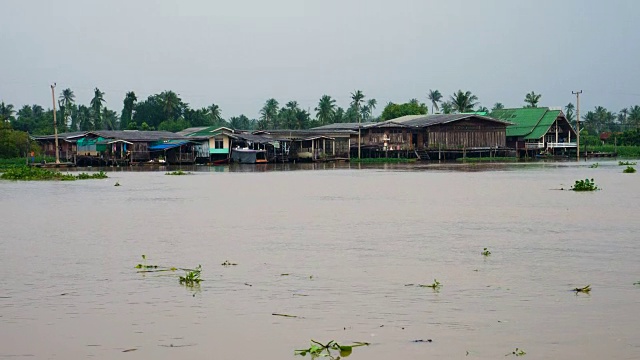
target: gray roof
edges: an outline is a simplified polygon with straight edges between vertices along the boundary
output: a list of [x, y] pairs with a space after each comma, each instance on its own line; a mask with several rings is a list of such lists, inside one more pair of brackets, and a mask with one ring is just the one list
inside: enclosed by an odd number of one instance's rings
[[448, 114], [426, 115], [411, 115], [389, 120], [389, 121], [403, 124], [412, 127], [426, 127], [430, 126], [450, 123], [452, 122], [464, 120], [472, 118], [479, 119], [507, 126], [511, 124], [510, 123], [490, 117], [471, 113], [469, 114]]
[[309, 129], [310, 130], [318, 131], [323, 130], [357, 130], [359, 126], [363, 128], [376, 124], [375, 122], [363, 122], [361, 123], [335, 123]]
[[[58, 139], [61, 140], [65, 140], [73, 138], [83, 137], [87, 132], [85, 131], [79, 131], [77, 132], [71, 132], [59, 133], [58, 135]], [[55, 135], [53, 134], [51, 135], [45, 135], [37, 136], [39, 135], [31, 136], [32, 139], [37, 140], [51, 140], [55, 139]]]
[[178, 132], [175, 133], [182, 136], [187, 136], [187, 135], [201, 131], [206, 129], [210, 127], [206, 126], [204, 127], [193, 127], [184, 129]]
[[88, 134], [94, 134], [94, 135], [109, 139], [120, 139], [130, 141], [146, 142], [164, 140], [190, 140], [183, 136], [167, 131], [151, 131], [129, 130], [115, 131], [117, 130], [97, 130], [88, 132]]

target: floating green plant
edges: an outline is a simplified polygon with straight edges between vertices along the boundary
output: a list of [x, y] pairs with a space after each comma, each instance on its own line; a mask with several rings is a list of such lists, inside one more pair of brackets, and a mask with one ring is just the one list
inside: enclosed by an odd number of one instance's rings
[[578, 192], [590, 191], [594, 191], [599, 190], [598, 186], [594, 183], [594, 179], [586, 179], [582, 180], [576, 180], [574, 185], [570, 188], [570, 190]]
[[178, 171], [168, 172], [164, 174], [167, 175], [172, 175], [177, 176], [186, 175], [190, 175], [193, 173], [189, 172], [185, 172], [181, 170], [176, 170]]
[[119, 182], [117, 182], [113, 185], [116, 186], [121, 186]]
[[577, 293], [590, 293], [591, 289], [590, 285], [588, 285], [581, 288], [575, 288], [571, 291], [573, 291]]
[[636, 171], [636, 169], [635, 168], [631, 166], [627, 166], [623, 171], [623, 173], [635, 173]]
[[626, 166], [633, 165], [637, 165], [637, 162], [623, 161], [619, 161], [618, 164], [620, 166]]
[[22, 181], [46, 181], [48, 180], [69, 181], [91, 179], [103, 179], [108, 178], [107, 174], [101, 171], [93, 174], [82, 173], [75, 175], [68, 173], [62, 173], [58, 171], [29, 166], [18, 167], [9, 169], [0, 175], [0, 179]]
[[590, 165], [589, 168], [597, 168], [599, 167], [599, 163], [594, 163]]
[[202, 280], [200, 277], [202, 268], [200, 264], [194, 270], [189, 270], [185, 269], [186, 274], [184, 275], [186, 276], [180, 276], [179, 279], [179, 283], [188, 287], [193, 287], [199, 285]]
[[518, 348], [514, 348], [516, 349], [510, 353], [509, 353], [504, 356], [512, 356], [510, 355], [517, 356], [525, 356], [526, 354], [527, 353], [523, 350]]
[[483, 252], [481, 254], [485, 256], [487, 256], [491, 255], [491, 253], [488, 249], [488, 248], [485, 247], [483, 250]]
[[337, 360], [343, 357], [348, 357], [352, 352], [354, 347], [367, 346], [371, 344], [364, 342], [356, 342], [350, 345], [341, 345], [332, 340], [326, 344], [323, 344], [314, 340], [311, 340], [311, 346], [307, 349], [294, 350], [294, 355], [306, 356], [308, 353], [312, 359], [316, 359], [320, 357], [326, 357], [333, 360]]
[[442, 287], [442, 284], [436, 279], [435, 278], [433, 284], [427, 285], [420, 284], [419, 287], [426, 287], [431, 288], [435, 290], [437, 290]]

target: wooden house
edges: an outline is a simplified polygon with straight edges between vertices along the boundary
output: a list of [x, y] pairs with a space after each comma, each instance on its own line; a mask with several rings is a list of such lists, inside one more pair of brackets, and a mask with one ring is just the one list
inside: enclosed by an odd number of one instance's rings
[[[70, 132], [58, 134], [58, 140], [59, 156], [61, 160], [68, 161], [72, 161], [77, 152], [77, 140], [85, 136], [86, 132]], [[31, 138], [38, 143], [41, 147], [45, 156], [55, 157], [55, 135], [44, 135], [42, 136], [31, 136]]]
[[566, 118], [564, 114], [561, 110], [544, 107], [542, 108], [523, 108], [494, 110], [491, 114], [492, 117], [513, 123], [507, 129], [506, 136], [507, 146], [516, 150], [520, 156], [528, 154], [535, 155], [543, 153], [557, 155], [563, 154], [567, 155], [571, 152], [575, 154], [577, 147], [577, 134]]
[[232, 146], [234, 130], [226, 127], [211, 126], [209, 127], [199, 127], [189, 128], [181, 131], [175, 134], [188, 138], [195, 143], [194, 147], [196, 154], [197, 161], [206, 163], [229, 158]]

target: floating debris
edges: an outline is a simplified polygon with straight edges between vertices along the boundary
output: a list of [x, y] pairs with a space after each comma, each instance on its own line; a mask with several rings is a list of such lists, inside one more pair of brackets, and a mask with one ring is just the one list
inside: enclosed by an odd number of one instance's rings
[[291, 318], [298, 318], [298, 316], [294, 315], [285, 314], [277, 313], [272, 313], [273, 316], [277, 316]]
[[[354, 347], [365, 346], [371, 345], [369, 343], [363, 342], [356, 342], [350, 345], [341, 345], [336, 342], [332, 340], [325, 345], [314, 340], [311, 340], [311, 345], [308, 349], [294, 350], [294, 355], [306, 356], [308, 353], [312, 358], [323, 357], [327, 357], [330, 359], [334, 359], [336, 360], [351, 355]], [[332, 351], [338, 352], [339, 355], [336, 356]]]
[[430, 343], [434, 341], [431, 339], [417, 339], [419, 340], [414, 340], [411, 342], [416, 343]]
[[121, 351], [124, 352], [131, 352], [139, 350], [136, 348], [130, 348], [132, 349], [128, 349]]
[[506, 356], [514, 355], [515, 356], [525, 356], [526, 354], [527, 353], [523, 350], [518, 348], [517, 347], [514, 351], [505, 355]]
[[575, 293], [590, 293], [591, 289], [590, 285], [587, 285], [587, 286], [580, 288], [575, 288], [571, 291], [577, 292]]
[[227, 260], [220, 265], [225, 266], [235, 266], [238, 264], [236, 263], [232, 263]]
[[480, 253], [484, 256], [488, 256], [492, 254], [491, 253], [488, 249], [488, 248], [485, 247], [483, 251], [483, 252]]

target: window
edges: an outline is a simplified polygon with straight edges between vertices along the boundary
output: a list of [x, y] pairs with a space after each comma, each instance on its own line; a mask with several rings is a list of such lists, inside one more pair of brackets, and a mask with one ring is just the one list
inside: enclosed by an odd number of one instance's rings
[[223, 139], [220, 139], [216, 138], [215, 141], [214, 148], [217, 149], [223, 149], [224, 147], [224, 143]]

